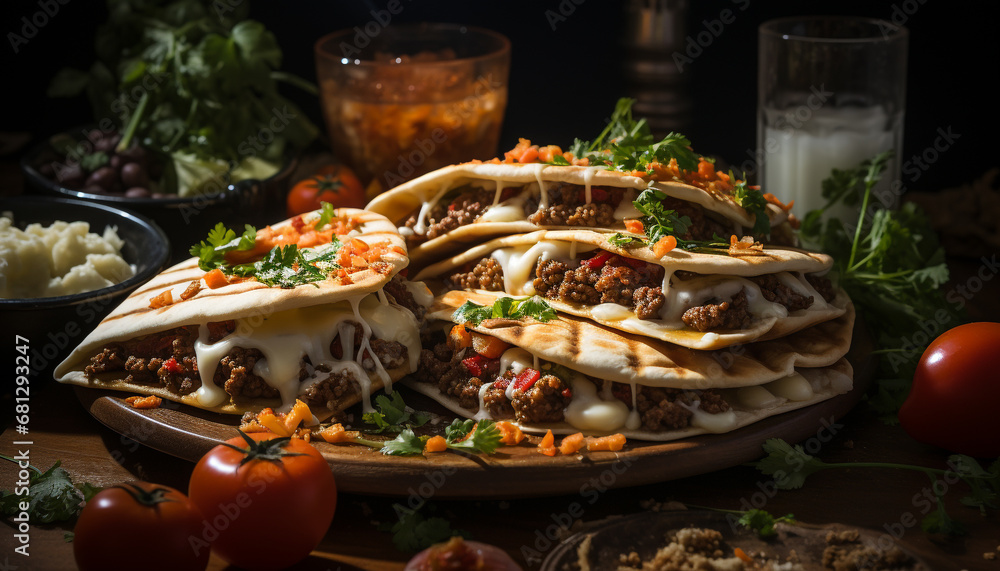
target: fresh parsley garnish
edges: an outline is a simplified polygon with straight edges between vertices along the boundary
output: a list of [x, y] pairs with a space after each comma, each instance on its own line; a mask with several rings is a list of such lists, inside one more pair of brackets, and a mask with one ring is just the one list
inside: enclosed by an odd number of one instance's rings
[[544, 164], [548, 164], [560, 166], [569, 166], [572, 164], [562, 155], [557, 154], [552, 157], [551, 161], [548, 161]]
[[257, 230], [252, 226], [247, 224], [242, 235], [237, 239], [236, 232], [228, 228], [220, 222], [213, 229], [209, 231], [207, 239], [191, 247], [189, 253], [199, 259], [199, 267], [206, 272], [216, 268], [222, 268], [226, 267], [225, 253], [234, 250], [244, 251], [253, 249], [256, 241]]
[[[340, 267], [335, 261], [342, 243], [334, 236], [329, 244], [301, 250], [294, 244], [273, 247], [260, 261], [234, 265], [229, 264], [226, 259], [226, 252], [252, 250], [256, 244], [257, 229], [248, 224], [238, 240], [235, 232], [219, 222], [209, 233], [207, 239], [192, 247], [189, 253], [199, 259], [199, 267], [205, 271], [219, 269], [229, 276], [251, 277], [264, 284], [273, 287], [290, 288], [327, 279], [331, 271]], [[332, 218], [332, 207], [325, 203], [319, 221], [315, 227], [320, 228]]]
[[[755, 222], [751, 232], [754, 236], [765, 236], [769, 235], [771, 230], [770, 223], [767, 213], [767, 202], [764, 197], [762, 192], [749, 187], [745, 179], [745, 174], [744, 179], [734, 185], [733, 198], [737, 203], [751, 214], [755, 216]], [[730, 171], [730, 180], [737, 180]]]
[[593, 141], [583, 141], [577, 138], [569, 150], [578, 159], [589, 158], [592, 165], [607, 164], [610, 170], [616, 170], [624, 172], [641, 171], [651, 173], [651, 163], [656, 162], [667, 164], [671, 159], [675, 159], [679, 168], [690, 171], [698, 169], [698, 156], [690, 148], [690, 141], [681, 134], [671, 132], [660, 141], [656, 141], [645, 119], [635, 120], [632, 114], [634, 99], [620, 98], [604, 130]]
[[424, 447], [430, 436], [418, 436], [409, 428], [404, 428], [395, 439], [383, 442], [379, 452], [385, 455], [393, 455], [397, 456], [414, 455], [422, 454]]
[[[398, 520], [392, 524], [384, 524], [379, 527], [380, 530], [393, 533], [392, 543], [397, 549], [404, 552], [415, 552], [447, 540], [452, 537], [458, 535], [468, 539], [469, 534], [463, 531], [454, 530], [446, 519], [439, 517], [425, 517], [419, 510], [414, 510], [397, 503], [392, 505]], [[426, 503], [428, 511], [433, 511], [433, 505]]]
[[948, 460], [949, 470], [944, 470], [904, 464], [872, 462], [842, 463], [826, 463], [805, 452], [800, 445], [792, 446], [782, 439], [772, 438], [764, 442], [763, 449], [767, 455], [753, 465], [763, 473], [775, 477], [774, 483], [780, 490], [800, 489], [811, 474], [833, 468], [878, 468], [901, 469], [923, 472], [930, 478], [938, 507], [923, 519], [921, 526], [926, 532], [960, 535], [965, 533], [964, 527], [948, 515], [944, 507], [943, 496], [947, 486], [939, 493], [938, 479], [949, 481], [953, 478], [959, 478], [967, 483], [973, 492], [961, 500], [963, 504], [978, 508], [984, 516], [988, 508], [1000, 509], [1000, 459], [992, 463], [989, 469], [983, 469], [974, 458], [964, 455], [951, 455]]
[[636, 245], [644, 245], [647, 243], [640, 236], [632, 234], [626, 234], [618, 232], [608, 237], [607, 241], [611, 244], [620, 248], [625, 248]]
[[378, 395], [375, 400], [375, 406], [378, 412], [363, 413], [363, 422], [376, 426], [372, 433], [382, 433], [387, 431], [399, 432], [408, 427], [418, 427], [427, 423], [432, 416], [428, 413], [409, 409], [405, 403], [399, 391], [393, 391], [391, 398], [384, 395]]
[[495, 301], [492, 306], [483, 306], [468, 300], [453, 313], [452, 318], [456, 323], [463, 323], [467, 322], [477, 325], [487, 319], [498, 319], [502, 318], [519, 319], [530, 317], [538, 321], [545, 322], [557, 317], [555, 310], [540, 296], [534, 296], [517, 300], [511, 297], [503, 297]]
[[321, 202], [321, 206], [320, 215], [316, 223], [314, 224], [314, 228], [318, 230], [329, 223], [332, 219], [336, 217], [336, 210], [333, 205], [327, 202]]
[[[867, 400], [886, 422], [896, 423], [896, 413], [907, 395], [917, 363], [927, 344], [939, 334], [963, 321], [962, 313], [946, 300], [944, 288], [949, 276], [943, 249], [923, 212], [914, 203], [906, 203], [897, 210], [888, 210], [872, 205], [871, 193], [892, 155], [887, 151], [853, 169], [835, 170], [823, 184], [823, 196], [829, 200], [825, 208], [808, 212], [800, 228], [800, 238], [806, 247], [822, 251], [834, 257], [833, 273], [837, 285], [847, 292], [875, 338], [879, 352], [886, 355], [879, 362], [874, 388]], [[861, 212], [851, 228], [837, 218], [823, 219], [825, 210], [838, 202], [860, 204]], [[922, 345], [914, 342], [913, 332], [923, 330], [928, 316], [935, 316], [934, 324], [937, 328]]]
[[776, 536], [777, 532], [774, 528], [775, 524], [781, 522], [790, 523], [794, 523], [794, 514], [787, 514], [776, 518], [766, 511], [761, 509], [750, 509], [742, 514], [737, 521], [741, 525], [753, 531], [761, 538], [766, 538]]
[[[0, 511], [6, 517], [13, 517], [21, 511], [19, 503], [28, 501], [28, 517], [32, 524], [45, 524], [70, 520], [78, 516], [84, 504], [102, 489], [87, 483], [78, 485], [73, 483], [68, 472], [60, 467], [62, 462], [58, 461], [44, 473], [33, 465], [29, 467], [32, 472], [28, 484], [28, 493], [19, 495], [14, 491], [0, 490]], [[0, 455], [5, 460], [16, 463], [15, 459]]]
[[668, 235], [678, 237], [686, 233], [691, 224], [691, 220], [686, 216], [678, 216], [676, 211], [665, 208], [662, 202], [666, 197], [665, 193], [652, 188], [644, 189], [633, 203], [635, 207], [643, 216], [640, 220], [643, 224], [644, 231], [650, 245], [655, 244], [663, 237]]
[[476, 421], [469, 419], [455, 419], [445, 430], [447, 446], [452, 449], [476, 453], [492, 454], [501, 445], [501, 434], [494, 421], [487, 419]]

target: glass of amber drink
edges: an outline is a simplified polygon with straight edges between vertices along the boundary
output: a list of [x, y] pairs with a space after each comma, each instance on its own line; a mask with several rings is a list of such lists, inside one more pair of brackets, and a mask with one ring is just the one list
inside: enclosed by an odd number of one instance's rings
[[315, 46], [317, 72], [324, 115], [334, 152], [357, 172], [373, 195], [442, 166], [477, 159], [496, 157], [500, 129], [506, 106], [511, 44], [503, 35], [483, 29], [453, 24], [394, 25], [376, 30], [357, 28], [335, 32], [320, 39]]

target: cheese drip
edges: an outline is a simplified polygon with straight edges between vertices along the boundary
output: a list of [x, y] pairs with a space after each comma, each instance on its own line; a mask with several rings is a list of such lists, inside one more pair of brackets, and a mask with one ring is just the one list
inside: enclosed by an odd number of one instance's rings
[[[416, 369], [420, 350], [418, 326], [411, 312], [372, 294], [331, 304], [288, 310], [268, 315], [237, 320], [234, 332], [213, 344], [208, 343], [209, 331], [207, 325], [201, 325], [199, 337], [194, 346], [202, 383], [195, 396], [201, 405], [210, 407], [224, 404], [229, 397], [224, 388], [215, 384], [214, 377], [220, 361], [236, 347], [260, 350], [263, 356], [254, 366], [253, 372], [278, 391], [284, 408], [288, 408], [308, 387], [329, 375], [324, 373], [317, 379], [316, 369], [327, 369], [334, 372], [351, 371], [362, 388], [363, 406], [370, 412], [371, 382], [364, 366], [367, 361], [387, 385], [392, 382], [382, 364], [370, 348], [371, 335], [384, 340], [398, 342], [407, 347], [410, 373]], [[343, 359], [337, 359], [330, 353], [330, 345], [339, 332]], [[313, 365], [306, 370], [313, 375], [304, 382], [300, 382], [299, 376], [305, 356]], [[352, 322], [360, 324], [364, 331], [360, 345], [354, 346], [355, 327]]]
[[505, 292], [512, 295], [533, 295], [535, 291], [532, 282], [532, 275], [538, 263], [549, 259], [574, 260], [578, 254], [595, 250], [596, 246], [569, 241], [541, 240], [530, 246], [516, 246], [496, 249], [490, 256], [499, 262], [503, 271]]

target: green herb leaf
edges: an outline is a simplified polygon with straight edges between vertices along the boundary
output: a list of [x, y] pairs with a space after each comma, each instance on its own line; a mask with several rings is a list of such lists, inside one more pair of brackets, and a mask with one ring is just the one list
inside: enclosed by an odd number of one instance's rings
[[[398, 518], [394, 524], [384, 524], [379, 528], [383, 531], [393, 532], [392, 544], [399, 550], [405, 552], [416, 552], [435, 544], [443, 542], [456, 535], [468, 538], [467, 532], [453, 530], [447, 519], [439, 517], [426, 517], [418, 511], [410, 509], [400, 504], [394, 504], [393, 508]], [[434, 509], [431, 504], [428, 509]]]
[[475, 453], [492, 454], [501, 445], [501, 435], [499, 429], [494, 421], [487, 419], [476, 421], [469, 419], [465, 420], [456, 419], [446, 429], [446, 439], [448, 448]]
[[764, 510], [760, 509], [749, 509], [738, 519], [738, 523], [751, 530], [757, 533], [758, 537], [765, 538], [772, 537], [778, 534], [773, 527], [777, 522], [794, 523], [794, 514], [788, 514], [776, 518]]
[[402, 430], [395, 439], [384, 442], [380, 451], [385, 455], [403, 456], [408, 455], [417, 455], [422, 454], [425, 444], [429, 437], [425, 436], [418, 437], [411, 429], [407, 428]]
[[332, 204], [323, 201], [321, 204], [320, 216], [314, 226], [315, 229], [318, 230], [329, 224], [332, 219], [336, 217], [336, 210]]
[[408, 409], [399, 391], [393, 391], [391, 398], [384, 395], [377, 395], [375, 405], [378, 412], [363, 413], [363, 421], [376, 426], [375, 434], [387, 431], [399, 432], [408, 427], [418, 427], [427, 423], [431, 417], [429, 413]]
[[[71, 520], [79, 515], [84, 502], [101, 489], [85, 483], [81, 489], [74, 485], [68, 472], [60, 467], [62, 462], [58, 461], [44, 473], [33, 467], [28, 487], [28, 494], [17, 495], [12, 491], [0, 491], [0, 509], [5, 517], [11, 517], [20, 512], [20, 503], [27, 501], [29, 521], [33, 524], [44, 524]], [[6, 460], [14, 462], [11, 458], [1, 456]]]
[[[746, 180], [742, 180], [735, 185], [733, 192], [733, 196], [736, 202], [751, 214], [755, 216], [755, 222], [751, 232], [754, 236], [766, 236], [770, 234], [770, 222], [767, 213], [767, 201], [765, 200], [761, 191], [750, 188], [747, 184]], [[730, 179], [735, 181], [736, 179], [732, 172], [730, 172]]]
[[468, 300], [453, 313], [452, 318], [456, 323], [463, 323], [467, 322], [477, 325], [487, 319], [499, 319], [503, 318], [518, 319], [532, 318], [543, 323], [558, 317], [555, 311], [540, 295], [519, 299], [509, 297], [502, 297], [496, 300], [492, 306], [482, 306]]
[[828, 467], [825, 463], [806, 453], [800, 445], [792, 446], [782, 439], [772, 438], [765, 441], [762, 447], [767, 455], [753, 465], [764, 474], [774, 476], [775, 482], [779, 489], [787, 490], [801, 488], [810, 474]]
[[[906, 203], [897, 210], [891, 211], [872, 204], [872, 192], [892, 155], [887, 151], [851, 169], [834, 170], [823, 184], [823, 195], [829, 200], [825, 208], [807, 213], [800, 229], [800, 238], [806, 247], [823, 251], [835, 259], [832, 275], [836, 284], [846, 291], [872, 331], [878, 348], [887, 357], [880, 359], [873, 388], [866, 397], [869, 404], [888, 423], [896, 423], [896, 413], [907, 395], [916, 365], [927, 344], [913, 345], [913, 332], [926, 327], [927, 316], [934, 316], [935, 331], [928, 332], [927, 343], [939, 334], [963, 321], [964, 313], [945, 298], [944, 284], [949, 274], [941, 246], [924, 213], [913, 203]], [[862, 206], [861, 213], [850, 231], [840, 219], [822, 219], [826, 209], [840, 202]]]
[[665, 208], [661, 202], [667, 197], [664, 193], [652, 188], [648, 188], [641, 193], [633, 203], [636, 209], [644, 215], [641, 219], [649, 245], [653, 245], [664, 236], [673, 236], [678, 238], [686, 233], [691, 224], [691, 220], [686, 216], [678, 216], [676, 212]]
[[646, 242], [640, 236], [632, 234], [626, 234], [618, 232], [607, 238], [608, 242], [620, 248], [625, 248], [637, 245], [646, 245]]

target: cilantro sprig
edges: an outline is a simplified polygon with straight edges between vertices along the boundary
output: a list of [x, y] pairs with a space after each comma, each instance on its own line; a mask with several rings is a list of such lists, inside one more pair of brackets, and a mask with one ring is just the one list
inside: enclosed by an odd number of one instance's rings
[[604, 130], [592, 141], [575, 140], [569, 151], [578, 159], [589, 158], [592, 164], [607, 164], [610, 170], [616, 170], [624, 172], [641, 171], [652, 173], [650, 163], [657, 162], [664, 164], [675, 158], [679, 168], [690, 171], [697, 169], [698, 157], [690, 148], [690, 141], [682, 135], [672, 132], [659, 141], [655, 139], [646, 120], [633, 118], [632, 109], [635, 99], [620, 98]]
[[[209, 233], [207, 239], [191, 247], [190, 254], [198, 258], [199, 268], [205, 271], [219, 269], [229, 276], [251, 277], [264, 284], [273, 287], [290, 288], [327, 279], [331, 271], [340, 267], [335, 261], [342, 243], [334, 236], [329, 244], [314, 248], [300, 249], [294, 244], [273, 247], [259, 262], [232, 265], [226, 259], [226, 252], [253, 250], [256, 245], [257, 230], [248, 223], [238, 239], [234, 231], [219, 222]], [[327, 224], [334, 215], [334, 208], [325, 202], [319, 218], [314, 227], [318, 229]]]
[[224, 268], [228, 265], [225, 260], [225, 253], [236, 250], [241, 251], [251, 250], [255, 247], [257, 229], [249, 224], [245, 225], [245, 229], [238, 239], [235, 231], [227, 228], [221, 221], [208, 234], [207, 239], [191, 247], [189, 253], [199, 259], [199, 267], [206, 272], [218, 268]]
[[779, 489], [788, 490], [801, 488], [809, 476], [820, 471], [837, 468], [879, 468], [908, 470], [922, 472], [930, 478], [936, 501], [936, 509], [925, 516], [921, 523], [922, 529], [929, 533], [941, 533], [949, 535], [965, 535], [964, 525], [949, 516], [945, 509], [943, 495], [948, 489], [941, 490], [935, 485], [940, 478], [947, 480], [954, 478], [962, 479], [971, 489], [971, 494], [961, 499], [962, 504], [972, 507], [977, 507], [984, 516], [988, 509], [1000, 509], [1000, 459], [993, 462], [986, 470], [973, 458], [966, 455], [949, 455], [948, 464], [950, 469], [946, 470], [905, 464], [874, 462], [828, 463], [811, 456], [798, 445], [793, 446], [781, 439], [773, 438], [764, 442], [763, 449], [767, 455], [753, 465], [762, 473], [775, 477], [774, 483]]
[[[823, 182], [823, 195], [828, 201], [824, 208], [808, 212], [799, 231], [804, 246], [825, 252], [834, 258], [833, 274], [837, 284], [847, 292], [875, 338], [879, 352], [887, 357], [880, 360], [873, 390], [867, 400], [886, 422], [895, 424], [897, 411], [906, 397], [919, 359], [927, 345], [936, 335], [964, 321], [962, 312], [947, 301], [943, 286], [950, 277], [943, 250], [923, 211], [913, 203], [906, 203], [897, 210], [889, 210], [872, 205], [872, 192], [892, 156], [891, 151], [886, 151], [852, 169], [832, 171], [831, 176]], [[850, 228], [837, 218], [823, 219], [828, 208], [840, 203], [860, 205], [861, 210], [854, 226]], [[938, 329], [922, 344], [915, 342], [913, 332], [921, 330], [930, 315]]]
[[[749, 187], [746, 181], [746, 177], [744, 174], [744, 178], [735, 184], [733, 192], [733, 198], [737, 203], [755, 217], [755, 222], [751, 232], [754, 236], [765, 236], [769, 235], [771, 230], [770, 221], [767, 214], [767, 202], [762, 193], [758, 190]], [[730, 180], [738, 180], [730, 170]]]
[[530, 317], [541, 322], [546, 322], [557, 317], [555, 310], [539, 295], [526, 298], [518, 299], [510, 297], [502, 297], [496, 300], [492, 306], [483, 306], [468, 300], [454, 312], [451, 318], [457, 323], [464, 323], [468, 322], [477, 325], [487, 319], [498, 319], [502, 318], [519, 319]]
[[668, 236], [678, 237], [686, 234], [691, 224], [690, 218], [686, 216], [679, 216], [674, 210], [668, 209], [661, 203], [667, 196], [662, 192], [652, 188], [644, 189], [632, 204], [643, 215], [640, 220], [650, 245], [654, 244], [663, 237]]
[[376, 427], [368, 431], [375, 433], [394, 432], [400, 432], [409, 427], [419, 427], [427, 423], [431, 418], [431, 414], [421, 411], [415, 411], [406, 405], [399, 391], [394, 391], [390, 397], [383, 395], [378, 395], [375, 400], [376, 412], [363, 413], [363, 421]]
[[[383, 524], [378, 529], [393, 533], [392, 542], [397, 549], [404, 552], [416, 552], [446, 540], [457, 535], [467, 539], [470, 534], [460, 530], [454, 530], [448, 520], [438, 516], [426, 516], [418, 509], [412, 509], [397, 503], [392, 506], [397, 518], [396, 522]], [[427, 511], [433, 512], [434, 508], [433, 504], [425, 504]]]
[[494, 421], [487, 419], [477, 421], [470, 419], [456, 419], [445, 430], [447, 444], [448, 448], [461, 451], [489, 454], [494, 453], [501, 443], [501, 435], [499, 429]]
[[[0, 490], [0, 511], [6, 517], [12, 517], [20, 511], [20, 502], [28, 501], [28, 517], [32, 524], [45, 524], [66, 521], [76, 518], [80, 513], [84, 504], [102, 489], [88, 483], [74, 484], [68, 472], [60, 466], [62, 462], [58, 461], [44, 472], [33, 466], [28, 466], [32, 472], [28, 484], [28, 493], [19, 495], [14, 491]], [[14, 459], [1, 455], [2, 459], [16, 463]]]

